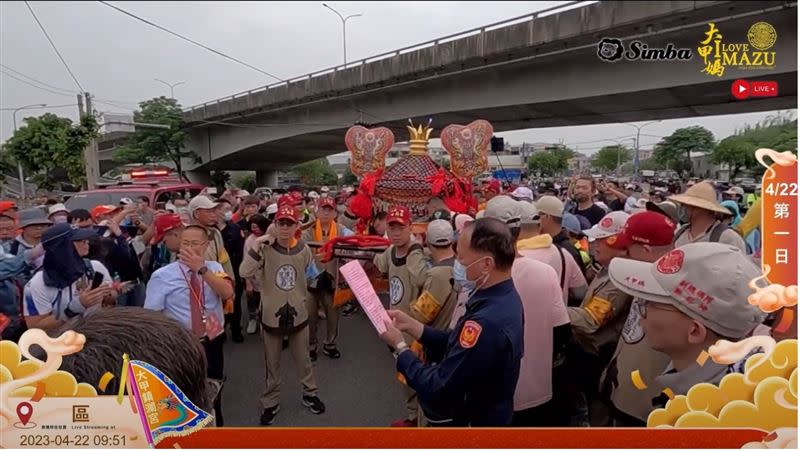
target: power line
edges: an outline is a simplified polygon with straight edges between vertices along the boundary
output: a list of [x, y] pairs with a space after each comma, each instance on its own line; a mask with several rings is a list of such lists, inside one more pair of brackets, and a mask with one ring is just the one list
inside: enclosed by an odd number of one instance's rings
[[[47, 105], [43, 107], [35, 108], [26, 108], [29, 109], [54, 109], [79, 106], [76, 104], [51, 105]], [[11, 111], [16, 110], [19, 108], [0, 108], [0, 111]]]
[[[72, 96], [79, 94], [79, 92], [72, 90], [59, 87], [48, 84], [14, 69], [11, 67], [0, 63], [0, 72], [16, 80], [36, 88], [59, 95]], [[115, 103], [111, 105], [125, 109], [129, 106], [138, 107], [138, 104], [131, 101], [124, 101], [99, 97], [100, 98], [92, 96], [93, 99], [102, 103]], [[37, 83], [47, 87], [39, 86], [31, 83]], [[62, 92], [57, 92], [53, 90], [64, 91]], [[7, 71], [13, 72], [13, 74], [8, 72]], [[18, 78], [22, 77], [26, 79]]]
[[[209, 47], [199, 42], [168, 29], [149, 20], [145, 19], [125, 10], [106, 1], [98, 0], [100, 3], [139, 21], [200, 47], [206, 50], [244, 66], [282, 82], [289, 83], [289, 81], [252, 65], [241, 60]], [[350, 107], [361, 115], [365, 115], [383, 121], [384, 119], [380, 117], [363, 110], [356, 107]], [[316, 94], [305, 86], [303, 88], [310, 94]]]
[[27, 0], [26, 0], [25, 4], [45, 36], [56, 53], [70, 75], [78, 87], [80, 92], [83, 94], [84, 90], [74, 74], [54, 43], [47, 32], [43, 25], [38, 18]]
[[174, 36], [191, 43], [213, 53], [235, 62], [251, 69], [280, 81], [287, 81], [279, 77], [252, 65], [241, 60], [209, 47], [192, 39], [170, 30], [166, 28], [109, 3], [101, 0], [100, 3], [118, 11], [126, 15]]
[[28, 85], [41, 90], [55, 94], [65, 96], [72, 97], [76, 94], [68, 94], [60, 92], [39, 86], [32, 83], [24, 79], [18, 77], [4, 70], [0, 69], [0, 73], [1, 73], [11, 78]]
[[7, 70], [27, 79], [31, 81], [56, 90], [63, 91], [67, 93], [73, 94], [73, 95], [79, 92], [67, 89], [54, 86], [36, 79], [14, 69], [6, 65], [0, 63], [0, 67], [1, 67]]

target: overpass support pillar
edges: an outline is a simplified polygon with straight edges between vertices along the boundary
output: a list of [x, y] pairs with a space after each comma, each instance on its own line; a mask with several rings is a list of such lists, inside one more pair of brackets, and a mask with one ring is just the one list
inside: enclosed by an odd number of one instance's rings
[[268, 170], [260, 170], [256, 171], [256, 185], [259, 187], [278, 187], [278, 171], [273, 169]]
[[207, 186], [213, 186], [213, 184], [211, 176], [210, 171], [204, 171], [198, 170], [196, 171], [188, 171], [184, 172], [184, 176], [189, 179], [190, 182], [200, 184]]

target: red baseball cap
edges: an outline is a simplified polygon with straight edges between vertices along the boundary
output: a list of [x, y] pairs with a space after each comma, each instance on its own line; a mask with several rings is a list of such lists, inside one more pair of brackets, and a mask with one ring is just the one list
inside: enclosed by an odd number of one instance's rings
[[621, 250], [627, 249], [632, 245], [636, 243], [654, 246], [665, 246], [672, 243], [676, 226], [674, 222], [669, 218], [661, 214], [650, 211], [643, 211], [630, 216], [624, 226], [617, 235], [617, 239], [612, 242], [606, 241], [609, 247]]
[[174, 229], [183, 227], [183, 224], [180, 215], [176, 214], [163, 214], [155, 217], [153, 222], [154, 230], [154, 235], [151, 240], [151, 244], [155, 244], [161, 241], [167, 232]]
[[317, 202], [317, 206], [318, 208], [327, 207], [333, 208], [335, 210], [337, 205], [335, 199], [331, 197], [320, 197]]
[[303, 200], [303, 195], [301, 191], [294, 190], [294, 191], [289, 192], [289, 195], [296, 199], [299, 202]]
[[4, 212], [10, 209], [17, 209], [17, 204], [13, 201], [0, 201], [0, 213]]
[[281, 205], [278, 210], [275, 217], [275, 222], [283, 219], [287, 219], [291, 220], [296, 224], [299, 220], [297, 210], [291, 205]]
[[279, 207], [286, 205], [292, 206], [296, 206], [299, 205], [301, 200], [291, 194], [284, 194], [279, 198], [277, 202]]
[[411, 212], [407, 207], [403, 206], [391, 206], [388, 212], [387, 220], [387, 224], [398, 223], [407, 226], [411, 224]]
[[498, 194], [501, 192], [501, 185], [500, 181], [496, 179], [493, 179], [486, 182], [482, 189], [484, 192], [489, 191]]
[[100, 216], [109, 214], [121, 209], [119, 206], [109, 205], [98, 205], [91, 210], [91, 216], [95, 221]]

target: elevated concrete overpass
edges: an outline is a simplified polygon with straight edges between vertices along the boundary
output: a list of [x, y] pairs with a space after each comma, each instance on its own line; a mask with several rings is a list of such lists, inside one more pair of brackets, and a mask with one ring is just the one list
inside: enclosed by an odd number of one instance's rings
[[[358, 120], [393, 128], [399, 141], [405, 140], [407, 119], [423, 120], [432, 117], [436, 132], [449, 123], [467, 123], [480, 117], [492, 122], [496, 131], [689, 117], [797, 108], [797, 2], [767, 1], [694, 1], [630, 2], [608, 1], [550, 14], [542, 12], [414, 46], [199, 105], [186, 109], [186, 119], [191, 126], [186, 145], [200, 156], [201, 163], [186, 165], [199, 172], [217, 169], [261, 171], [262, 183], [266, 172], [345, 150], [343, 138], [346, 129]], [[703, 62], [696, 52], [710, 21], [718, 24], [726, 42], [746, 43], [749, 26], [758, 21], [769, 22], [777, 31], [775, 68], [768, 70], [742, 70], [728, 66], [721, 78], [701, 73]], [[606, 63], [596, 56], [597, 43], [604, 37], [617, 37], [626, 42], [638, 38], [650, 47], [663, 47], [671, 42], [675, 47], [692, 49], [692, 60], [663, 62], [625, 61]], [[735, 101], [730, 93], [731, 81], [738, 78], [778, 80], [779, 97]]]

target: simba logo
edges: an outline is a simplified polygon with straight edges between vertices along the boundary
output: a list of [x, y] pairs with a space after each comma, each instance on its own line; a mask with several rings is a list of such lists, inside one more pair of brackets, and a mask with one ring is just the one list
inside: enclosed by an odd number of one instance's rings
[[604, 38], [598, 43], [597, 56], [602, 60], [608, 62], [616, 62], [623, 58], [629, 61], [676, 61], [674, 60], [686, 61], [692, 59], [692, 50], [687, 48], [675, 48], [670, 42], [665, 48], [652, 48], [638, 40], [631, 41], [627, 48], [623, 42], [619, 39], [613, 38]]

